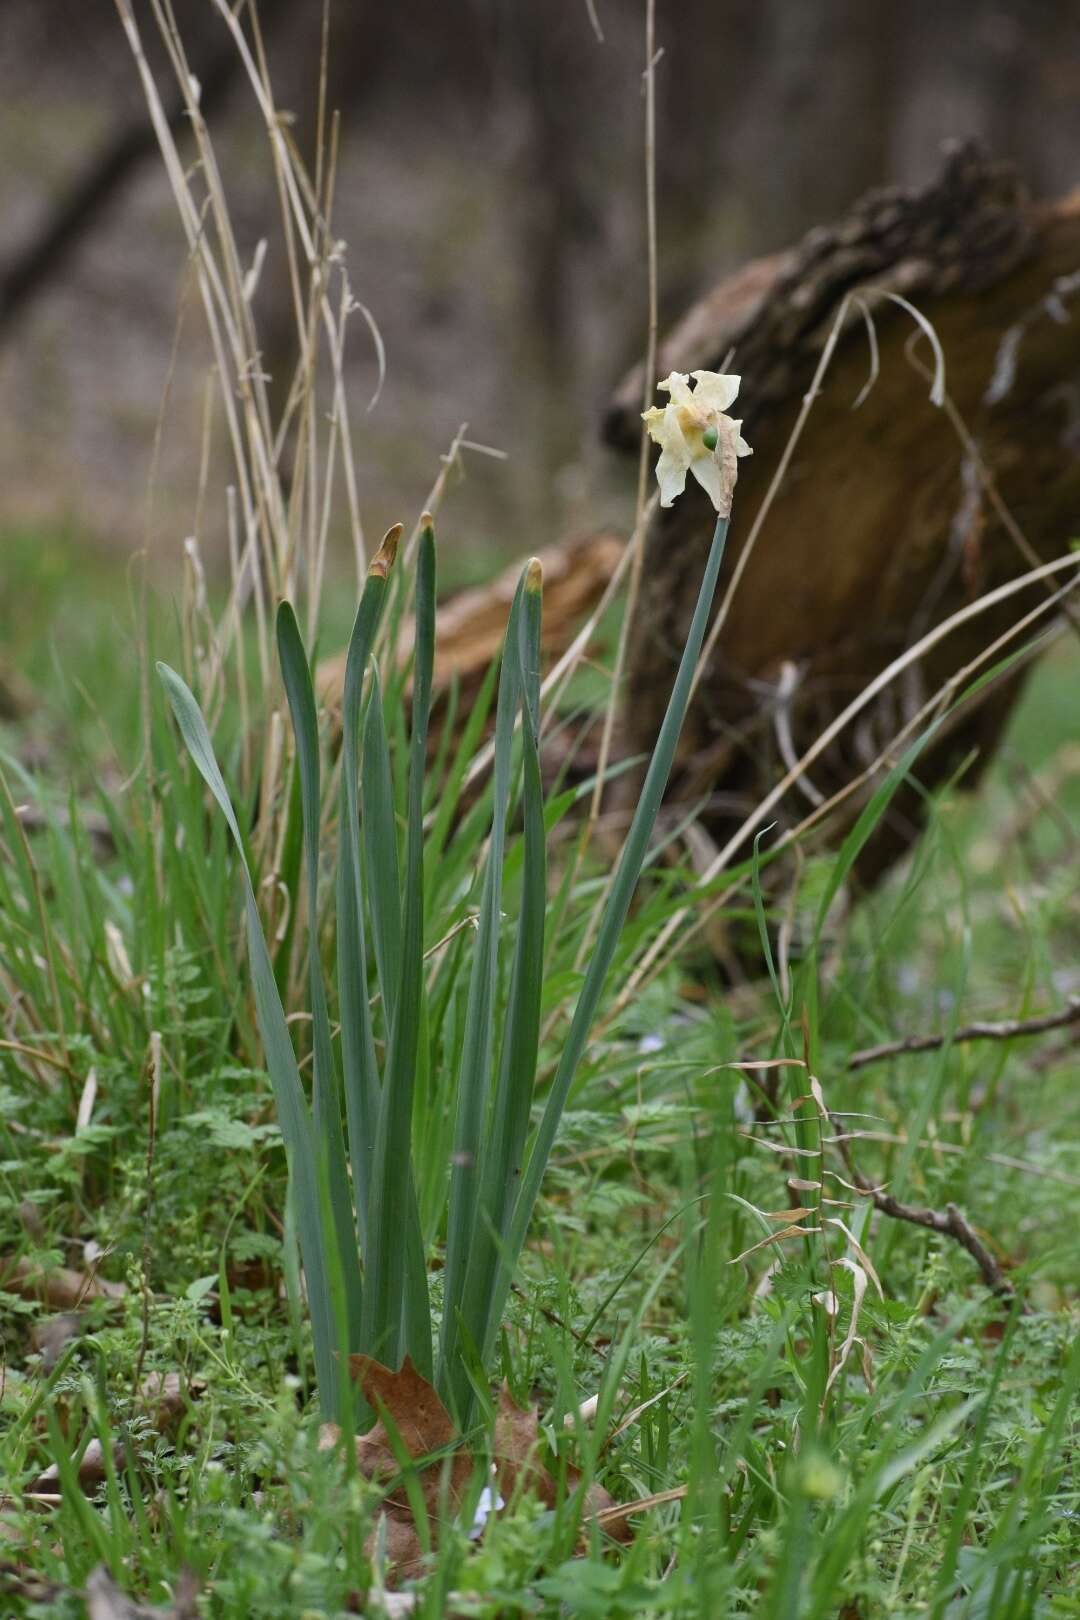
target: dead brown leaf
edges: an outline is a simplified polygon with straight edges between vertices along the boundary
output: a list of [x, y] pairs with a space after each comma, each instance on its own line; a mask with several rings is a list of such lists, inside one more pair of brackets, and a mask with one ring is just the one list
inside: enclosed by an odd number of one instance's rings
[[98, 1565], [86, 1580], [85, 1597], [88, 1620], [196, 1620], [196, 1601], [199, 1585], [198, 1580], [191, 1571], [185, 1571], [177, 1584], [175, 1601], [166, 1608], [143, 1605], [129, 1598], [116, 1584], [104, 1565]]
[[204, 1393], [206, 1386], [204, 1379], [184, 1380], [179, 1372], [173, 1370], [166, 1372], [152, 1371], [143, 1378], [139, 1388], [139, 1400], [158, 1432], [168, 1433], [188, 1409], [189, 1404]]
[[[416, 1475], [421, 1490], [432, 1544], [437, 1542], [440, 1507], [456, 1512], [463, 1502], [476, 1465], [433, 1386], [421, 1375], [408, 1357], [397, 1373], [367, 1356], [351, 1356], [350, 1372], [379, 1416], [373, 1427], [355, 1440], [357, 1465], [366, 1478], [389, 1486], [379, 1526], [369, 1536], [364, 1549], [370, 1558], [382, 1537], [391, 1584], [420, 1575], [424, 1566], [424, 1546], [402, 1478], [401, 1447], [418, 1464]], [[505, 1503], [522, 1494], [534, 1494], [549, 1508], [557, 1502], [558, 1484], [546, 1465], [537, 1407], [518, 1408], [505, 1384], [499, 1394], [493, 1438], [494, 1463], [498, 1492]], [[631, 1533], [608, 1492], [594, 1482], [585, 1493], [585, 1513], [619, 1539], [629, 1539]], [[320, 1431], [319, 1449], [332, 1449], [342, 1439], [339, 1426], [325, 1423]], [[581, 1470], [569, 1464], [566, 1470], [567, 1491], [573, 1491], [582, 1480]], [[396, 1454], [387, 1420], [393, 1425], [401, 1446]]]
[[107, 1281], [92, 1273], [81, 1272], [65, 1267], [45, 1267], [25, 1255], [10, 1261], [0, 1262], [0, 1288], [29, 1299], [39, 1299], [55, 1311], [75, 1311], [86, 1302], [100, 1299], [116, 1301], [126, 1297], [125, 1285]]
[[[436, 1391], [407, 1357], [397, 1373], [368, 1356], [350, 1356], [350, 1372], [371, 1407], [379, 1414], [374, 1427], [355, 1441], [357, 1465], [366, 1478], [379, 1483], [399, 1482], [386, 1496], [382, 1524], [387, 1563], [397, 1581], [414, 1577], [422, 1572], [424, 1547], [401, 1475], [402, 1470], [385, 1418], [390, 1420], [407, 1455], [420, 1465], [416, 1470], [433, 1546], [437, 1540], [440, 1503], [444, 1502], [455, 1513], [460, 1506], [475, 1466]], [[330, 1449], [340, 1441], [340, 1428], [328, 1423], [320, 1430], [319, 1449]], [[377, 1548], [378, 1529], [369, 1536], [364, 1550], [370, 1557]]]
[[[105, 1479], [107, 1473], [103, 1446], [99, 1438], [93, 1436], [87, 1444], [78, 1464], [77, 1475], [79, 1485], [85, 1490], [94, 1488]], [[35, 1496], [58, 1496], [62, 1488], [58, 1464], [53, 1462], [27, 1486], [27, 1494]], [[117, 1467], [123, 1467], [124, 1455], [121, 1446], [114, 1448], [114, 1457]]]
[[[356, 1439], [357, 1465], [369, 1480], [389, 1480], [402, 1473], [383, 1415], [390, 1418], [407, 1453], [414, 1460], [430, 1458], [429, 1464], [418, 1471], [426, 1508], [432, 1518], [437, 1514], [441, 1492], [445, 1489], [452, 1509], [459, 1508], [473, 1471], [473, 1462], [436, 1391], [407, 1356], [401, 1369], [395, 1373], [370, 1357], [350, 1356], [350, 1370], [370, 1405], [380, 1416], [370, 1432]], [[409, 1508], [403, 1490], [390, 1499]]]
[[[513, 1398], [505, 1381], [499, 1395], [493, 1439], [494, 1462], [500, 1495], [508, 1502], [522, 1494], [534, 1494], [549, 1508], [556, 1506], [558, 1483], [542, 1460], [544, 1450], [537, 1407], [519, 1408]], [[586, 1514], [604, 1525], [604, 1515], [615, 1507], [614, 1500], [603, 1486], [594, 1481], [587, 1489], [585, 1500]], [[577, 1488], [582, 1478], [581, 1470], [569, 1463], [566, 1467], [566, 1488], [569, 1493]], [[625, 1524], [619, 1523], [609, 1531], [619, 1539], [630, 1539]]]
[[33, 1351], [41, 1356], [43, 1369], [50, 1372], [55, 1366], [67, 1344], [80, 1336], [85, 1324], [84, 1312], [71, 1311], [45, 1317], [33, 1325], [30, 1332], [30, 1344]]

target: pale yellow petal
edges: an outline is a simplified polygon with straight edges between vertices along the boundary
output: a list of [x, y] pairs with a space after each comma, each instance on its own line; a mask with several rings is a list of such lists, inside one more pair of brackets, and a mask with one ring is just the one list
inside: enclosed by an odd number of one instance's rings
[[753, 450], [742, 436], [740, 431], [742, 424], [741, 420], [728, 419], [730, 424], [730, 428], [736, 456], [742, 457], [753, 454]]
[[725, 489], [725, 482], [721, 466], [714, 455], [709, 454], [695, 459], [691, 464], [690, 471], [709, 497], [719, 516], [726, 516], [730, 514], [731, 506], [731, 491]]
[[727, 411], [737, 396], [741, 381], [741, 376], [732, 374], [723, 374], [702, 370], [695, 370], [692, 374], [696, 382], [694, 400], [698, 407], [711, 412], [722, 413]]
[[657, 384], [658, 389], [669, 393], [673, 405], [692, 405], [694, 397], [689, 385], [689, 375], [676, 372], [672, 372]]
[[660, 494], [660, 505], [666, 508], [671, 506], [675, 498], [682, 493], [685, 487], [688, 462], [683, 458], [672, 454], [665, 448], [657, 462], [656, 471]]
[[664, 421], [666, 413], [665, 408], [657, 407], [652, 407], [641, 414], [650, 437], [658, 444], [663, 444], [665, 439]]
[[668, 405], [649, 424], [650, 435], [672, 459], [686, 469], [695, 455], [699, 452], [692, 439], [688, 439], [684, 431], [683, 418], [686, 413], [676, 405]]

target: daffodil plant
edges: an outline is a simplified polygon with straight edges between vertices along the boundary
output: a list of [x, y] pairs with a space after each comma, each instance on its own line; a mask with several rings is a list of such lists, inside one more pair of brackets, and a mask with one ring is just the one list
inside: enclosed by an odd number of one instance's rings
[[[229, 825], [244, 881], [247, 940], [257, 1019], [288, 1159], [292, 1206], [305, 1277], [321, 1402], [327, 1417], [350, 1411], [346, 1353], [361, 1352], [398, 1369], [408, 1356], [465, 1427], [474, 1407], [476, 1380], [493, 1355], [507, 1298], [562, 1117], [599, 1005], [659, 812], [690, 695], [721, 563], [738, 458], [749, 451], [725, 410], [735, 397], [739, 379], [698, 371], [695, 391], [679, 373], [664, 380], [671, 403], [645, 414], [650, 434], [664, 449], [657, 470], [665, 506], [683, 489], [688, 469], [708, 492], [719, 514], [699, 597], [666, 713], [610, 888], [587, 971], [538, 1110], [534, 1086], [539, 1063], [547, 898], [544, 807], [539, 763], [541, 578], [535, 560], [523, 572], [509, 615], [499, 680], [487, 856], [464, 899], [478, 910], [462, 986], [463, 1036], [449, 1073], [434, 1027], [423, 963], [432, 948], [425, 920], [425, 776], [435, 637], [435, 541], [430, 517], [423, 518], [417, 553], [416, 623], [404, 816], [395, 814], [388, 737], [404, 735], [402, 682], [388, 682], [385, 697], [372, 658], [400, 528], [392, 531], [373, 562], [356, 617], [346, 668], [334, 894], [337, 1033], [319, 939], [323, 800], [320, 728], [307, 656], [291, 605], [278, 608], [277, 636], [283, 683], [295, 735], [306, 871], [312, 1082], [308, 1095], [255, 901], [261, 886], [196, 699], [174, 670], [158, 667], [187, 748]], [[443, 1117], [453, 1120], [434, 1198], [423, 1198], [415, 1143], [438, 1131]], [[441, 1241], [444, 1251], [441, 1336], [435, 1345], [428, 1285], [430, 1252]], [[517, 911], [504, 911], [504, 872], [512, 862], [519, 875]], [[508, 838], [515, 801], [521, 806], [521, 837]]]

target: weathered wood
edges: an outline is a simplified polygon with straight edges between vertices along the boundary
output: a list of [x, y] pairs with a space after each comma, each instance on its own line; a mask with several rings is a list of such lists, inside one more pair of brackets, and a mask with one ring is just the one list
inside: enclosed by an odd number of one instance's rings
[[[880, 350], [880, 375], [856, 412], [851, 407], [867, 382], [869, 349], [862, 315], [855, 306], [797, 450], [748, 564], [686, 726], [681, 756], [683, 792], [716, 795], [705, 822], [721, 837], [784, 773], [780, 708], [796, 755], [892, 659], [965, 602], [1029, 567], [996, 511], [946, 413], [928, 400], [929, 343], [919, 338], [915, 370], [906, 351], [916, 329], [908, 312], [876, 296], [871, 306]], [[944, 350], [948, 393], [1031, 550], [1042, 560], [1063, 554], [1080, 528], [1080, 325], [1069, 300], [1080, 287], [1080, 192], [1055, 205], [1032, 205], [1013, 173], [966, 147], [952, 153], [939, 180], [924, 193], [874, 192], [834, 227], [813, 231], [798, 249], [749, 264], [687, 314], [661, 349], [660, 370], [728, 369], [743, 375], [737, 408], [755, 455], [741, 464], [721, 597], [791, 432], [840, 303], [854, 289], [902, 292], [932, 322]], [[625, 723], [630, 750], [647, 748], [655, 736], [690, 618], [713, 520], [709, 504], [693, 483], [670, 511], [660, 513], [647, 538], [638, 619], [631, 641]], [[951, 635], [847, 737], [841, 738], [811, 773], [816, 789], [828, 796], [864, 767], [928, 695], [1039, 599], [1035, 587]], [[919, 765], [924, 785], [941, 783], [975, 747], [983, 761], [993, 749], [1020, 687], [1016, 678], [1001, 680]], [[861, 865], [869, 880], [908, 846], [920, 819], [919, 797], [903, 795]], [[611, 443], [637, 445], [640, 371], [619, 387], [605, 426]], [[806, 813], [806, 799], [793, 789], [782, 824]]]
[[[522, 556], [489, 584], [457, 592], [440, 605], [437, 615], [434, 684], [436, 693], [447, 688], [455, 675], [465, 701], [478, 690], [491, 663], [501, 649], [513, 596], [526, 558]], [[542, 649], [546, 656], [557, 657], [568, 647], [583, 620], [599, 601], [622, 552], [624, 540], [609, 531], [573, 536], [539, 552], [544, 582]], [[339, 701], [343, 685], [345, 654], [341, 652], [319, 663], [317, 684], [322, 700], [332, 705]], [[398, 642], [399, 657], [405, 661], [411, 655], [411, 625], [404, 624]]]

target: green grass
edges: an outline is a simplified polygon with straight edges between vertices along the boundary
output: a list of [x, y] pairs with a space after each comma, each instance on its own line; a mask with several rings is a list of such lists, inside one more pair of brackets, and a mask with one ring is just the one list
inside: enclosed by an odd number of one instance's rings
[[[549, 1446], [623, 1501], [678, 1489], [686, 1493], [635, 1518], [633, 1542], [618, 1548], [565, 1503], [552, 1509], [526, 1498], [493, 1517], [478, 1541], [464, 1524], [444, 1528], [418, 1614], [935, 1617], [1079, 1615], [1080, 1491], [1076, 1485], [1080, 1148], [1079, 1051], [1062, 1031], [1036, 1040], [950, 1046], [848, 1073], [849, 1054], [882, 1039], [1056, 1007], [1077, 992], [1078, 777], [1041, 806], [1017, 771], [1042, 772], [1075, 739], [1077, 656], [1068, 646], [1040, 666], [979, 797], [941, 798], [915, 858], [870, 900], [816, 928], [829, 863], [809, 861], [793, 908], [792, 1001], [781, 1006], [767, 972], [729, 992], [701, 956], [667, 970], [587, 1043], [568, 1090], [487, 1375], [470, 1366], [481, 1393], [499, 1378], [540, 1404]], [[47, 1368], [33, 1338], [49, 1310], [7, 1286], [2, 1311], [0, 1614], [80, 1616], [86, 1575], [102, 1561], [133, 1596], [163, 1605], [185, 1566], [201, 1579], [204, 1615], [346, 1615], [380, 1578], [364, 1548], [381, 1496], [335, 1452], [317, 1450], [316, 1342], [296, 1298], [297, 1234], [287, 1209], [285, 1149], [244, 965], [242, 872], [224, 824], [209, 806], [158, 691], [151, 692], [148, 757], [131, 693], [140, 689], [122, 579], [37, 580], [54, 543], [20, 549], [17, 570], [38, 705], [3, 730], [3, 771], [15, 802], [40, 805], [45, 823], [25, 837], [0, 807], [0, 971], [15, 991], [0, 1036], [46, 1056], [0, 1047], [0, 1257], [80, 1267], [89, 1241], [125, 1297], [86, 1303], [80, 1332]], [[442, 1200], [458, 1122], [441, 1074], [460, 1070], [491, 792], [460, 818], [439, 814], [461, 773], [448, 753], [423, 805], [436, 851], [424, 867], [424, 1024], [413, 1081], [412, 1162], [436, 1330], [448, 1285]], [[746, 1128], [759, 1092], [726, 1062], [803, 1055], [803, 1010], [815, 1070], [831, 1110], [892, 1139], [854, 1142], [859, 1170], [913, 1204], [958, 1205], [1010, 1268], [1022, 1309], [992, 1298], [965, 1250], [934, 1233], [874, 1216], [836, 1180], [804, 1195], [822, 1231], [740, 1255], [774, 1230], [789, 1176], [847, 1175], [836, 1147], [822, 1142], [803, 1070], [771, 1070], [781, 1126]], [[586, 857], [547, 933], [535, 1130], [555, 1089], [582, 978], [573, 965], [606, 871]], [[291, 896], [288, 915], [260, 885], [274, 974], [288, 1014], [310, 1010], [302, 840], [287, 775], [276, 786], [274, 871]], [[408, 744], [384, 666], [387, 779], [371, 774], [371, 824], [404, 852]], [[226, 711], [214, 738], [255, 872], [266, 867], [265, 806], [245, 768], [238, 715]], [[506, 1007], [524, 875], [519, 820], [511, 818], [497, 924], [504, 938], [494, 997]], [[681, 890], [666, 868], [641, 890], [614, 955], [615, 982]], [[402, 948], [384, 904], [366, 940], [378, 1063], [388, 1060], [380, 1006]], [[843, 1219], [883, 1283], [860, 1299], [857, 1345], [825, 1393], [856, 1300], [858, 1252], [832, 1220]], [[330, 872], [324, 870], [316, 926], [337, 1023]], [[153, 1372], [180, 1374], [177, 1408], [164, 1421], [137, 1388]], [[92, 1437], [105, 1443], [106, 1478], [80, 1489], [71, 1461]], [[179, 660], [182, 637], [163, 603], [151, 651]], [[312, 1024], [290, 1023], [303, 1089], [310, 1087]], [[23, 1492], [54, 1461], [63, 1487], [41, 1506]], [[75, 1129], [91, 1070], [97, 1085], [89, 1122]], [[573, 1421], [578, 1402], [596, 1393], [596, 1421]], [[153, 1140], [149, 1135], [151, 1066], [159, 1055]], [[815, 1295], [836, 1294], [835, 1336]], [[749, 1135], [803, 1150], [786, 1161]], [[556, 891], [568, 868], [563, 843], [549, 880]], [[322, 800], [339, 791], [326, 751]], [[383, 757], [374, 721], [359, 744]], [[749, 877], [737, 911], [753, 920]]]

